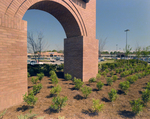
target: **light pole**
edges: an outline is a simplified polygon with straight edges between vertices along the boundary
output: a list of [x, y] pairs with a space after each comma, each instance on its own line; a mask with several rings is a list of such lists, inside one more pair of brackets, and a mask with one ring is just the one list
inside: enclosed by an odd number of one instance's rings
[[127, 29], [125, 30], [126, 34], [126, 53], [127, 51], [127, 32], [131, 30]]
[[118, 44], [116, 44], [116, 58], [117, 56], [117, 48]]

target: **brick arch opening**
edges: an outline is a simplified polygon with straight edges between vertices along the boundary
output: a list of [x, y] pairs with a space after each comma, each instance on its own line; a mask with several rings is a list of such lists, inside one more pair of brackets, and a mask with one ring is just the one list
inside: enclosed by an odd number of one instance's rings
[[39, 2], [38, 2], [32, 5], [29, 9], [29, 10], [32, 9], [36, 9], [44, 11], [50, 13], [52, 15], [60, 22], [64, 29], [66, 34], [67, 38], [81, 36], [81, 31], [79, 26], [76, 20], [70, 11], [65, 7], [59, 3], [58, 2], [50, 1], [41, 1]]
[[53, 15], [60, 22], [64, 29], [67, 37], [64, 41], [64, 73], [69, 73], [74, 77], [81, 78], [84, 82], [89, 80], [90, 78], [95, 77], [98, 72], [98, 41], [96, 38], [96, 0], [92, 0], [87, 3], [82, 0], [2, 0], [0, 3], [0, 58], [1, 56], [0, 62], [0, 66], [2, 70], [0, 72], [0, 82], [1, 80], [0, 87], [0, 111], [11, 106], [19, 104], [23, 101], [23, 95], [28, 92], [27, 85], [28, 87], [27, 78], [27, 21], [22, 20], [23, 16], [28, 9], [37, 9], [45, 11]]

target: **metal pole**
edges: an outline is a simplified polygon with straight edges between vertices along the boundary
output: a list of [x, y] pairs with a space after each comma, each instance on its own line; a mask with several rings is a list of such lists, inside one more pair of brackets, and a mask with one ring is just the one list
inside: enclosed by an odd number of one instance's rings
[[126, 34], [126, 53], [127, 51], [127, 31], [131, 31], [128, 29], [125, 30]]

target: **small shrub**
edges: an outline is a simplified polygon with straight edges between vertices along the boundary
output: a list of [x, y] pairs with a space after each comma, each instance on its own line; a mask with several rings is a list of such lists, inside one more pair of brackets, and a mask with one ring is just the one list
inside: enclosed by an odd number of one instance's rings
[[5, 114], [7, 110], [7, 108], [5, 111], [0, 114], [0, 118], [2, 119]]
[[107, 73], [105, 71], [104, 70], [102, 73], [102, 74], [105, 78]]
[[89, 79], [89, 83], [96, 82], [96, 78], [94, 77]]
[[113, 80], [109, 77], [107, 77], [107, 83], [110, 87], [113, 83]]
[[28, 71], [28, 79], [30, 77], [30, 73]]
[[150, 101], [150, 90], [146, 89], [146, 90], [142, 92], [142, 99], [143, 101], [147, 106], [147, 102]]
[[56, 96], [58, 97], [54, 97], [52, 100], [52, 104], [53, 103], [50, 107], [51, 108], [57, 111], [57, 112], [61, 111], [64, 106], [66, 106], [66, 103], [65, 102], [69, 99], [67, 97], [63, 97], [61, 98], [60, 96]]
[[146, 88], [146, 89], [150, 90], [150, 82], [148, 82]]
[[65, 119], [64, 115], [63, 117], [59, 116], [58, 116], [58, 119]]
[[114, 83], [118, 78], [117, 75], [114, 75], [113, 78]]
[[116, 74], [120, 73], [119, 72], [119, 69], [116, 69]]
[[100, 102], [99, 104], [100, 100], [97, 100], [93, 99], [93, 106], [92, 106], [94, 113], [97, 113], [101, 111], [104, 106], [104, 104], [100, 104]]
[[119, 73], [123, 72], [123, 69], [121, 67], [119, 70]]
[[96, 77], [96, 78], [98, 81], [101, 77], [102, 76], [98, 73]]
[[25, 102], [30, 106], [36, 105], [35, 104], [38, 98], [34, 96], [33, 89], [28, 95], [28, 97], [26, 93], [23, 97], [24, 102]]
[[56, 83], [57, 85], [59, 81], [57, 76], [55, 75], [51, 75], [53, 76], [51, 80], [52, 80], [52, 84], [56, 85]]
[[133, 111], [136, 115], [137, 114], [141, 111], [143, 110], [143, 105], [141, 99], [140, 101], [140, 97], [139, 99], [131, 101], [130, 102], [132, 109], [132, 113]]
[[99, 81], [96, 86], [97, 86], [98, 90], [101, 90], [103, 88], [104, 84], [105, 83], [103, 83], [100, 81]]
[[71, 74], [67, 74], [69, 73], [65, 74], [65, 76], [64, 76], [66, 80], [71, 80], [72, 78]]
[[112, 70], [110, 73], [111, 77], [115, 74], [114, 73]]
[[111, 92], [108, 93], [109, 97], [111, 101], [111, 102], [117, 100], [115, 99], [119, 96], [117, 96], [117, 91], [115, 89], [111, 89]]
[[34, 85], [33, 87], [33, 91], [34, 95], [35, 95], [40, 92], [40, 91], [42, 88], [43, 87], [41, 83], [37, 85]]
[[102, 64], [102, 69], [103, 71], [109, 67], [105, 64]]
[[129, 81], [123, 81], [125, 82], [120, 82], [119, 87], [119, 89], [120, 87], [122, 91], [123, 90], [126, 95], [127, 93], [127, 91], [130, 86], [130, 85]]
[[107, 69], [105, 69], [105, 72], [108, 73], [110, 71]]
[[127, 79], [127, 82], [128, 80], [130, 84], [132, 84], [136, 81], [135, 80], [133, 76], [129, 76], [125, 79]]
[[37, 81], [40, 79], [38, 77], [34, 78], [33, 76], [31, 79], [31, 81], [33, 84], [37, 84]]
[[51, 94], [59, 94], [60, 93], [62, 89], [60, 85], [56, 85], [58, 86], [52, 88], [50, 91]]
[[115, 66], [114, 63], [110, 64], [110, 68], [112, 71], [115, 67]]
[[76, 79], [74, 80], [75, 86], [75, 88], [79, 90], [81, 88], [83, 84], [84, 83], [80, 80], [82, 79]]
[[125, 72], [122, 72], [120, 75], [120, 77], [125, 77], [126, 76]]
[[41, 82], [42, 78], [44, 77], [44, 73], [40, 73], [36, 75], [38, 76], [36, 77], [38, 77], [40, 82]]
[[34, 117], [38, 115], [36, 114], [35, 114], [27, 115], [29, 114], [23, 115], [22, 114], [18, 116], [17, 115], [18, 119], [29, 119]]
[[92, 88], [90, 87], [85, 86], [81, 88], [81, 90], [85, 98], [87, 98], [90, 93], [92, 92]]
[[55, 71], [51, 70], [49, 73], [50, 77], [52, 75], [56, 75]]

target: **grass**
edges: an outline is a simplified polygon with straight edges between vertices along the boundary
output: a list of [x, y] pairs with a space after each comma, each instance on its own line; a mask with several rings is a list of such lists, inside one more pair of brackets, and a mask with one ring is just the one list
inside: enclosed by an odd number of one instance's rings
[[116, 61], [112, 59], [113, 60], [107, 60], [100, 62], [97, 63], [100, 64], [100, 68], [101, 68], [101, 64], [108, 63], [114, 63]]

